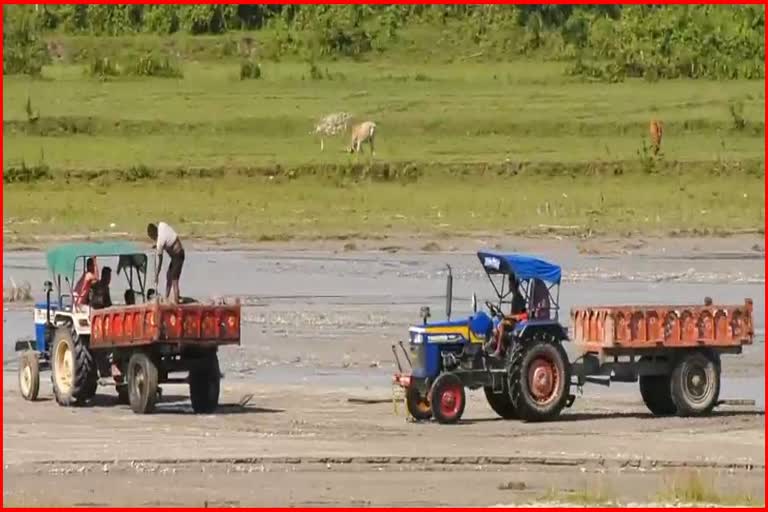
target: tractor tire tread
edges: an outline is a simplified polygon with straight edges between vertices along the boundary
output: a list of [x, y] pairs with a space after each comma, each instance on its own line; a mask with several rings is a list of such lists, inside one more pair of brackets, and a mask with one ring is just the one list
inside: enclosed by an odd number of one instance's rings
[[65, 333], [68, 337], [72, 352], [74, 367], [74, 375], [71, 392], [67, 395], [62, 395], [56, 384], [54, 370], [51, 375], [55, 397], [58, 404], [66, 406], [81, 405], [94, 396], [98, 385], [98, 377], [94, 358], [87, 345], [85, 337], [79, 337], [71, 326], [58, 327], [54, 338], [53, 353], [58, 343], [61, 343], [61, 335]]
[[[536, 332], [529, 340], [516, 343], [510, 355], [508, 363], [508, 384], [510, 400], [520, 419], [529, 422], [547, 421], [559, 415], [562, 410], [566, 406], [569, 394], [570, 384], [570, 364], [564, 349], [559, 341], [547, 332]], [[561, 396], [556, 399], [553, 405], [542, 411], [536, 409], [524, 395], [523, 384], [523, 367], [526, 355], [537, 347], [542, 346], [552, 346], [562, 364], [562, 372], [561, 379], [563, 383]]]

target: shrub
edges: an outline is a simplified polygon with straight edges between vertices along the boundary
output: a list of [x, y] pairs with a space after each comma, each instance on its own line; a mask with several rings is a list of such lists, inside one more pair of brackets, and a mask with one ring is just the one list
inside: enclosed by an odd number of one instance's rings
[[240, 80], [253, 79], [260, 79], [262, 74], [261, 68], [259, 63], [254, 62], [250, 61], [242, 61], [240, 65]]
[[181, 67], [167, 56], [161, 56], [150, 53], [138, 57], [135, 61], [132, 66], [128, 67], [128, 73], [137, 76], [169, 78], [183, 78], [183, 73]]
[[32, 76], [40, 76], [43, 65], [50, 63], [50, 57], [46, 46], [41, 36], [42, 29], [39, 23], [42, 19], [35, 16], [30, 6], [16, 6], [7, 13], [4, 5], [3, 48], [3, 71], [4, 75], [25, 74]]
[[121, 76], [121, 69], [117, 62], [109, 57], [93, 56], [90, 63], [88, 66], [87, 72], [90, 76], [102, 79], [109, 77]]

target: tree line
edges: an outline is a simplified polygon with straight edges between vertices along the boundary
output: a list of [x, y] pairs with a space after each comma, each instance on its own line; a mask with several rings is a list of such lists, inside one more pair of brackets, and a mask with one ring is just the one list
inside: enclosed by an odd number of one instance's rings
[[669, 78], [751, 79], [764, 78], [764, 39], [765, 13], [763, 5], [428, 5], [247, 5], [227, 4], [209, 5], [4, 5], [4, 71], [23, 72], [23, 60], [40, 58], [40, 42], [48, 32], [83, 35], [106, 36], [147, 33], [221, 34], [233, 31], [270, 30], [270, 52], [276, 57], [295, 55], [312, 58], [363, 57], [368, 53], [387, 52], [410, 26], [431, 27], [443, 32], [441, 40], [458, 47], [481, 52], [486, 59], [505, 60], [522, 56], [570, 61], [569, 73], [613, 82], [628, 77], [643, 77], [650, 80]]

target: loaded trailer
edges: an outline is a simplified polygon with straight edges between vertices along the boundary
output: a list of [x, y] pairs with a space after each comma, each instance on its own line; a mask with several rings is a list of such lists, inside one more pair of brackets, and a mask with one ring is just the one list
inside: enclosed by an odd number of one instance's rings
[[741, 354], [744, 345], [753, 343], [752, 300], [747, 298], [743, 305], [714, 305], [710, 298], [705, 298], [703, 305], [666, 305], [598, 306], [571, 309], [571, 323], [574, 343], [582, 355], [570, 365], [578, 386], [588, 382], [606, 384], [613, 382], [639, 382], [640, 395], [648, 408], [654, 415], [670, 415], [693, 416], [707, 414], [720, 403], [719, 398], [721, 382], [721, 354]]
[[[483, 390], [492, 409], [502, 418], [538, 421], [554, 419], [576, 399], [570, 388], [588, 383], [608, 385], [612, 382], [639, 382], [640, 394], [653, 415], [695, 416], [709, 414], [720, 402], [721, 355], [738, 353], [753, 341], [752, 300], [746, 299], [744, 305], [714, 305], [708, 297], [702, 305], [620, 306], [574, 308], [571, 312], [572, 335], [559, 321], [559, 293], [561, 270], [559, 266], [532, 256], [479, 251], [477, 255], [496, 293], [497, 301], [485, 301], [488, 312], [478, 311], [476, 295], [472, 297], [472, 315], [451, 321], [452, 275], [448, 266], [446, 303], [447, 321], [429, 322], [429, 307], [422, 307], [422, 324], [410, 326], [407, 344], [402, 341], [392, 346], [398, 370], [393, 377], [394, 385], [404, 388], [407, 408], [411, 416], [419, 421], [434, 418], [441, 423], [455, 423], [462, 417], [466, 401], [465, 388]], [[571, 341], [579, 356], [571, 362], [563, 345]]]

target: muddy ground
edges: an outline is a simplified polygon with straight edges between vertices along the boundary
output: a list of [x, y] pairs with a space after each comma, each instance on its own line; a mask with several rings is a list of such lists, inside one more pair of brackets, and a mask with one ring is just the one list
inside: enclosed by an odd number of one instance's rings
[[[114, 402], [114, 391], [104, 388], [92, 406], [67, 410], [53, 403], [46, 374], [38, 404], [25, 402], [18, 397], [13, 341], [33, 334], [29, 304], [5, 304], [3, 424], [4, 498], [5, 505], [347, 505], [491, 505], [521, 503], [618, 501], [622, 503], [675, 502], [673, 490], [699, 486], [712, 491], [703, 501], [763, 502], [764, 491], [764, 259], [762, 239], [747, 236], [715, 240], [570, 241], [514, 240], [500, 244], [499, 250], [532, 251], [564, 265], [561, 299], [564, 324], [571, 306], [604, 303], [700, 303], [707, 294], [719, 303], [742, 303], [747, 296], [755, 300], [756, 343], [739, 356], [724, 356], [723, 398], [753, 399], [755, 407], [722, 407], [713, 417], [700, 419], [652, 418], [647, 414], [635, 385], [589, 386], [557, 423], [527, 424], [498, 420], [481, 394], [473, 391], [461, 425], [409, 424], [391, 402], [390, 376], [394, 368], [390, 347], [418, 317], [419, 306], [429, 304], [436, 319], [444, 316], [445, 263], [452, 265], [455, 285], [454, 316], [469, 314], [471, 291], [476, 291], [481, 302], [493, 293], [471, 249], [496, 245], [489, 240], [442, 242], [423, 251], [412, 241], [385, 245], [313, 244], [302, 250], [291, 244], [254, 248], [189, 250], [182, 283], [182, 294], [199, 297], [238, 296], [243, 302], [243, 346], [221, 350], [225, 378], [220, 412], [210, 416], [191, 415], [185, 386], [167, 385], [157, 415], [140, 417]], [[4, 278], [40, 284], [45, 279], [44, 258], [38, 251], [4, 253]], [[370, 399], [378, 403], [351, 403], [349, 399]]]

